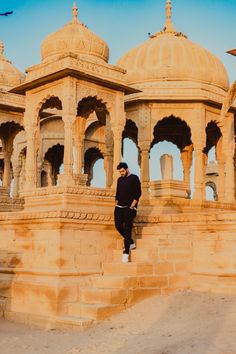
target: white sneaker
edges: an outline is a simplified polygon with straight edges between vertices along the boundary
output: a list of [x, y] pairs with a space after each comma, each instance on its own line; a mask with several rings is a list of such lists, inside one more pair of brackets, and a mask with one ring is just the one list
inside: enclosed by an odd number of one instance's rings
[[136, 244], [134, 243], [132, 244], [130, 244], [130, 248], [129, 249], [131, 250], [136, 249]]
[[[129, 250], [137, 249], [136, 248], [136, 244], [134, 243], [132, 244], [130, 244]], [[125, 248], [123, 248], [123, 251], [125, 251]]]
[[129, 261], [129, 254], [123, 253], [122, 256], [122, 262], [124, 263], [128, 263]]

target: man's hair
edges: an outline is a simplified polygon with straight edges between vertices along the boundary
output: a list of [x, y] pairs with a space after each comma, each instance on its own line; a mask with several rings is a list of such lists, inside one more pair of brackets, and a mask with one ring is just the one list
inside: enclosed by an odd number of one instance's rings
[[119, 170], [123, 168], [126, 169], [128, 169], [128, 167], [127, 163], [123, 162], [120, 162], [117, 166], [117, 170]]

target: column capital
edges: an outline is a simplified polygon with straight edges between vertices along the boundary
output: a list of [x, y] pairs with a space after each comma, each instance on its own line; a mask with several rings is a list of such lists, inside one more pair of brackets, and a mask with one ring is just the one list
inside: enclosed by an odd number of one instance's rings
[[138, 142], [138, 146], [139, 146], [141, 151], [148, 151], [149, 153], [150, 149], [150, 145], [151, 145], [149, 141], [140, 141]]

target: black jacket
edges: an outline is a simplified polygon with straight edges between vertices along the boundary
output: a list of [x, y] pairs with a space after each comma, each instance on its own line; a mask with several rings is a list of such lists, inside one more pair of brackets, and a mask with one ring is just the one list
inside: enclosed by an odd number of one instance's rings
[[141, 185], [138, 176], [137, 176], [133, 174], [128, 175], [130, 176], [124, 177], [119, 177], [118, 181], [117, 182], [116, 197], [115, 197], [118, 202], [118, 205], [123, 206], [130, 206], [132, 203], [134, 199], [138, 201], [141, 195]]

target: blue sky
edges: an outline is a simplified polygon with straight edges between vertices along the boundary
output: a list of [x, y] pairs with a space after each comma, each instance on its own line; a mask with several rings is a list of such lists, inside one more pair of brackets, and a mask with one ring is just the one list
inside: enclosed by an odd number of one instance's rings
[[[110, 61], [113, 65], [125, 52], [146, 40], [148, 31], [153, 33], [162, 29], [165, 21], [165, 0], [145, 0], [141, 1], [135, 0], [76, 0], [79, 8], [79, 19], [107, 42], [110, 48]], [[5, 42], [5, 54], [22, 72], [28, 67], [40, 62], [40, 46], [42, 41], [46, 36], [60, 28], [71, 19], [71, 10], [74, 0], [43, 0], [39, 1], [23, 0], [0, 1], [0, 12], [14, 10], [14, 14], [8, 17], [0, 17], [0, 38]], [[187, 34], [191, 40], [207, 48], [221, 59], [227, 69], [231, 83], [236, 77], [236, 58], [224, 53], [229, 49], [236, 48], [236, 0], [172, 0], [172, 19], [176, 29]]]
[[[165, 20], [165, 8], [166, 0], [82, 0], [77, 0], [77, 5], [79, 9], [79, 19], [106, 41], [110, 48], [110, 63], [115, 64], [122, 55], [148, 38], [148, 32], [155, 33], [163, 28]], [[25, 0], [11, 0], [7, 1], [0, 1], [0, 12], [14, 10], [14, 14], [8, 17], [0, 17], [0, 38], [5, 42], [5, 55], [23, 72], [27, 67], [40, 63], [41, 59], [40, 49], [41, 43], [46, 36], [64, 26], [72, 17], [73, 0], [43, 0], [39, 1]], [[236, 80], [236, 57], [226, 54], [226, 51], [236, 47], [236, 0], [172, 0], [172, 20], [176, 30], [186, 33], [189, 39], [203, 46], [219, 57], [224, 64], [228, 72], [230, 81]], [[125, 153], [124, 159], [132, 166], [132, 170], [138, 174], [136, 150], [131, 154]], [[101, 185], [105, 183], [105, 177], [102, 171], [102, 161], [100, 161], [95, 174], [103, 181]], [[154, 179], [159, 178], [160, 170], [151, 166], [150, 172]], [[178, 160], [177, 167], [181, 169], [181, 164]], [[127, 150], [133, 149], [131, 144]], [[181, 176], [181, 170], [176, 173]]]

